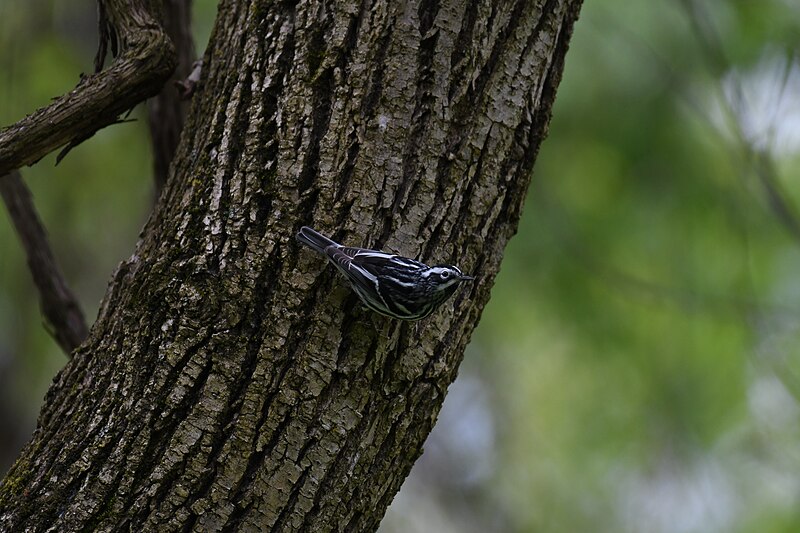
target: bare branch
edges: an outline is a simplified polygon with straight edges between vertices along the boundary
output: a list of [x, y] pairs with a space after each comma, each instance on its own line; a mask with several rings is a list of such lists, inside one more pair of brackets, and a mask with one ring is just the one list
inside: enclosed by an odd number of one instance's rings
[[22, 180], [18, 171], [13, 171], [0, 182], [0, 193], [27, 256], [27, 262], [35, 284], [40, 294], [40, 304], [48, 330], [62, 349], [68, 355], [86, 339], [88, 332], [83, 314], [77, 301], [68, 287], [53, 255], [43, 226], [37, 215], [30, 191]]
[[178, 64], [168, 83], [164, 85], [160, 93], [148, 102], [148, 117], [154, 161], [154, 175], [156, 198], [165, 183], [170, 164], [178, 145], [188, 106], [180, 91], [175, 85], [190, 74], [196, 56], [193, 38], [191, 34], [191, 0], [163, 0], [160, 19], [165, 30], [175, 48]]
[[121, 53], [106, 70], [82, 77], [76, 88], [16, 123], [0, 131], [0, 177], [19, 167], [32, 164], [59, 147], [76, 143], [89, 137], [96, 131], [117, 121], [118, 116], [158, 92], [175, 67], [175, 55], [171, 42], [149, 11], [145, 1], [99, 0], [101, 36], [95, 67], [100, 69], [109, 43], [113, 54], [119, 48]]

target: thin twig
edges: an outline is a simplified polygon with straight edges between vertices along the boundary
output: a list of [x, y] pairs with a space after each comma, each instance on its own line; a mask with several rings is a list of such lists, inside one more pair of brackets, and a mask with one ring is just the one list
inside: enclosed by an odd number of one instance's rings
[[30, 191], [22, 180], [18, 171], [13, 171], [0, 181], [0, 193], [26, 254], [28, 266], [40, 295], [40, 302], [47, 329], [68, 356], [87, 337], [88, 331], [83, 314], [77, 301], [68, 287], [52, 252], [43, 226], [36, 212]]
[[537, 195], [537, 208], [549, 222], [558, 220], [558, 224], [550, 223], [547, 229], [555, 235], [555, 242], [559, 243], [559, 249], [578, 267], [590, 274], [593, 278], [609, 287], [613, 287], [632, 295], [651, 298], [655, 301], [670, 303], [687, 312], [698, 312], [731, 313], [747, 318], [756, 315], [768, 314], [795, 320], [800, 316], [800, 307], [773, 302], [760, 300], [754, 297], [715, 293], [711, 291], [678, 285], [671, 285], [643, 277], [592, 253], [579, 229], [575, 227], [567, 208], [541, 183]]

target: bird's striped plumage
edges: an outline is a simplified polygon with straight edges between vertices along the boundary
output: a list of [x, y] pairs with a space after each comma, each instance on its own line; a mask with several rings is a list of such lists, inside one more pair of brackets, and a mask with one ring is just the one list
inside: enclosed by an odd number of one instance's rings
[[347, 277], [355, 291], [366, 306], [381, 314], [405, 320], [417, 320], [427, 317], [456, 291], [460, 282], [472, 279], [455, 266], [443, 265], [431, 267], [415, 260], [380, 251], [353, 247], [346, 247], [333, 241], [308, 227], [302, 227], [296, 237], [300, 242], [323, 254]]

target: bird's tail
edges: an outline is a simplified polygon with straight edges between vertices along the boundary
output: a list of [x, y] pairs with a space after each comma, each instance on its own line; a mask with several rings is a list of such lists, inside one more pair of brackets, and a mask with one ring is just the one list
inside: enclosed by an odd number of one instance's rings
[[337, 243], [328, 238], [309, 227], [303, 226], [296, 235], [296, 239], [302, 243], [319, 252], [324, 253], [326, 248], [330, 246], [339, 246]]

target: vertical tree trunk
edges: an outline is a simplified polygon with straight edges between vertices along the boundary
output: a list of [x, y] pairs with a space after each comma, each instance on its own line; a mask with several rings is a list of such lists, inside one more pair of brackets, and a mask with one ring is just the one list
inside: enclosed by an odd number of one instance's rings
[[[580, 0], [497, 2], [493, 0], [282, 2], [223, 0], [204, 64], [204, 81], [194, 99], [172, 173], [133, 256], [116, 271], [90, 337], [56, 379], [46, 398], [35, 435], [0, 487], [0, 530], [203, 531], [373, 531], [421, 450], [484, 306], [507, 241], [515, 231], [535, 156], [545, 131]], [[479, 279], [424, 322], [409, 325], [367, 312], [339, 276], [319, 256], [300, 249], [293, 234], [307, 223], [347, 243], [389, 249], [429, 262], [454, 262]]]

